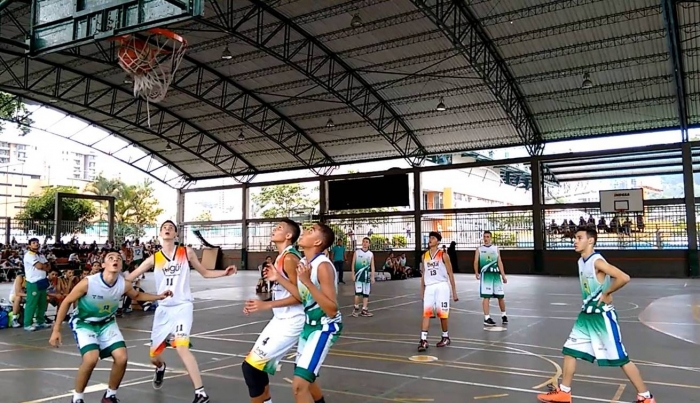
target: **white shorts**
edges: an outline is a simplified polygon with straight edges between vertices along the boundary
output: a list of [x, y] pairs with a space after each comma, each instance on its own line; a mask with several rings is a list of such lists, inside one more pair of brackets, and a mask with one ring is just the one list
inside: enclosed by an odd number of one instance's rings
[[423, 315], [425, 317], [433, 317], [434, 315], [441, 319], [446, 319], [449, 317], [449, 313], [451, 294], [450, 284], [446, 282], [441, 282], [425, 286], [423, 305], [424, 310]]
[[297, 350], [298, 354], [294, 371], [294, 375], [299, 377], [313, 384], [319, 375], [321, 367], [330, 349], [339, 337], [342, 330], [342, 323], [330, 323], [330, 324], [319, 326], [306, 325], [301, 333]]
[[151, 342], [150, 355], [153, 357], [162, 353], [164, 349], [168, 346], [174, 347], [190, 345], [190, 335], [193, 322], [193, 303], [183, 303], [183, 304], [172, 306], [167, 306], [159, 305], [156, 310], [154, 316], [151, 335]]
[[295, 317], [282, 319], [282, 318], [273, 317], [260, 334], [255, 344], [245, 359], [246, 362], [255, 368], [271, 375], [274, 375], [280, 362], [292, 347], [298, 342], [305, 323], [305, 315]]
[[103, 324], [90, 324], [82, 322], [75, 318], [70, 321], [70, 326], [73, 332], [74, 337], [81, 354], [83, 355], [90, 351], [98, 350], [101, 359], [107, 358], [111, 356], [113, 351], [122, 348], [126, 348], [126, 344], [115, 319]]
[[568, 338], [563, 348], [563, 354], [591, 362], [598, 361], [598, 366], [623, 366], [630, 361], [621, 339], [620, 327], [617, 323], [617, 316], [614, 310], [609, 310], [602, 313], [580, 313]]
[[361, 296], [366, 298], [369, 296], [371, 288], [371, 284], [368, 282], [363, 282], [355, 281], [355, 295], [357, 296]]

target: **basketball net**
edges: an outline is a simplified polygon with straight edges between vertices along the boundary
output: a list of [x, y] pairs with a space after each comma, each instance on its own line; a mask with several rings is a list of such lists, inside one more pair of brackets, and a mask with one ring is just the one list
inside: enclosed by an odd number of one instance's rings
[[114, 38], [121, 43], [118, 55], [118, 65], [131, 76], [134, 84], [134, 96], [144, 98], [147, 103], [148, 124], [150, 128], [150, 117], [149, 102], [158, 103], [164, 99], [185, 54], [187, 47], [187, 41], [179, 35], [169, 30], [160, 28], [156, 28], [146, 31], [148, 35], [145, 41], [130, 35], [126, 35]]

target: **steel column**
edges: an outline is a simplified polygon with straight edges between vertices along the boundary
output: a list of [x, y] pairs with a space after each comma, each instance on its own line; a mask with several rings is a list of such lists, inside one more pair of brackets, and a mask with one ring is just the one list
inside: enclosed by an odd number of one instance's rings
[[249, 186], [247, 183], [243, 183], [241, 187], [241, 207], [242, 211], [241, 220], [241, 235], [242, 239], [241, 250], [241, 270], [246, 270], [248, 266], [248, 231], [249, 199]]
[[686, 95], [684, 67], [679, 27], [678, 26], [677, 0], [661, 0], [663, 10], [664, 22], [668, 35], [668, 48], [676, 92], [676, 98], [679, 122], [681, 130], [682, 141], [688, 141], [688, 132], [689, 122], [686, 101]]
[[414, 219], [414, 239], [415, 245], [414, 264], [413, 268], [421, 269], [422, 235], [422, 211], [424, 206], [422, 206], [422, 190], [421, 171], [417, 169], [413, 169], [413, 189]]
[[321, 222], [325, 222], [325, 217], [328, 213], [328, 209], [327, 202], [328, 198], [327, 183], [327, 177], [320, 177], [319, 180], [319, 219]]
[[540, 273], [544, 271], [545, 228], [543, 208], [543, 202], [544, 186], [542, 174], [542, 162], [537, 158], [532, 158], [531, 162], [532, 196], [532, 210], [533, 214], [532, 218], [533, 228], [534, 253], [533, 258], [533, 272]]
[[695, 186], [693, 174], [692, 148], [691, 143], [685, 142], [682, 146], [683, 176], [684, 186], [684, 195], [686, 214], [686, 223], [688, 242], [688, 260], [689, 274], [696, 278], [700, 273], [700, 264], [698, 250], [698, 237], [695, 202]]

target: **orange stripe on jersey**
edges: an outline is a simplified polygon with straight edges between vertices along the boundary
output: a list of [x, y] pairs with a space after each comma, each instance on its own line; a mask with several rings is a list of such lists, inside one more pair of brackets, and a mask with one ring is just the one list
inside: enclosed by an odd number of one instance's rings
[[443, 251], [440, 249], [439, 248], [436, 252], [435, 256], [431, 256], [430, 251], [431, 250], [426, 251], [422, 258], [425, 260], [444, 260], [443, 257]]
[[[170, 260], [163, 252], [161, 248], [154, 256], [154, 269], [163, 269], [167, 264]], [[182, 246], [177, 246], [174, 256], [173, 261], [179, 264], [183, 263], [188, 262], [187, 253], [187, 249]]]

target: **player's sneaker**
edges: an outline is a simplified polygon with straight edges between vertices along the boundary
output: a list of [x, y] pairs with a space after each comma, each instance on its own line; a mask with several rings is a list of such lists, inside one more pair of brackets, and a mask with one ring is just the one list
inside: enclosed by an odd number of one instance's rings
[[71, 398], [70, 403], [85, 403], [84, 399], [79, 399], [74, 401], [72, 397]]
[[116, 395], [113, 395], [109, 397], [106, 397], [106, 393], [105, 393], [102, 398], [101, 403], [119, 403], [120, 401], [121, 400], [117, 399]]
[[636, 403], [656, 403], [655, 399], [652, 395], [650, 398], [644, 398], [643, 396], [637, 395], [637, 398]]
[[496, 325], [495, 321], [491, 318], [489, 318], [484, 320], [484, 326], [496, 326]]
[[419, 345], [418, 350], [420, 352], [424, 352], [428, 349], [429, 345], [427, 341], [428, 340], [421, 340]]
[[367, 317], [371, 317], [374, 315], [366, 309], [362, 309], [360, 315], [360, 316]]
[[195, 393], [195, 395], [194, 399], [192, 403], [210, 403], [210, 401], [209, 396], [205, 394]]
[[546, 393], [540, 394], [537, 395], [537, 399], [541, 402], [548, 403], [572, 403], [572, 399], [571, 392], [565, 392], [561, 391], [559, 387], [555, 385], [550, 385], [549, 387], [550, 391]]
[[152, 383], [154, 389], [161, 389], [164, 380], [164, 376], [166, 371], [166, 366], [164, 362], [163, 366], [163, 370], [158, 370], [160, 369], [156, 368], [154, 376]]
[[503, 315], [505, 316], [502, 316], [502, 323], [503, 325], [507, 325], [508, 324], [508, 320], [507, 316]]
[[360, 311], [359, 306], [354, 306], [353, 311], [351, 314], [352, 317], [358, 317]]
[[436, 347], [443, 347], [447, 346], [451, 344], [451, 341], [449, 337], [445, 337], [443, 336], [440, 341], [436, 345]]

